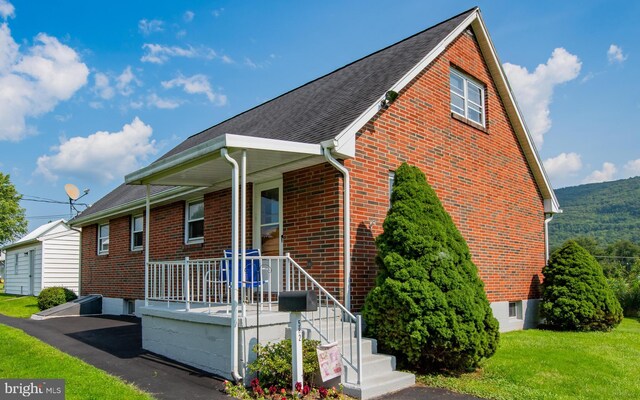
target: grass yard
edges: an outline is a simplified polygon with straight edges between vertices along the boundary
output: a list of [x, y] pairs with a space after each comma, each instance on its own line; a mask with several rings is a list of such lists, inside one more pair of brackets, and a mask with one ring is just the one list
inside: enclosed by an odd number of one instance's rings
[[418, 381], [429, 386], [440, 387], [489, 399], [640, 399], [640, 381], [637, 377], [640, 366], [640, 319], [626, 318], [614, 331], [607, 333], [594, 332], [580, 333], [531, 330], [506, 333], [501, 335], [500, 348], [492, 358], [485, 361], [481, 371], [456, 377], [437, 375], [418, 376]]
[[40, 312], [37, 304], [37, 298], [33, 296], [21, 296], [5, 294], [6, 293], [0, 293], [0, 314], [1, 314], [13, 317], [24, 318], [29, 318], [34, 313]]
[[14, 378], [65, 379], [66, 399], [102, 399], [106, 400], [135, 399], [153, 399], [153, 397], [122, 381], [76, 358], [70, 356], [16, 329], [0, 324], [0, 355], [0, 377], [5, 378]]

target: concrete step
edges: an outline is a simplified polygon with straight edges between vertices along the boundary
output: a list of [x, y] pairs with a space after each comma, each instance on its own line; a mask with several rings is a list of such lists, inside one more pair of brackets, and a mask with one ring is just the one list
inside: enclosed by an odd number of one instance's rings
[[[375, 379], [379, 376], [381, 378], [395, 370], [396, 365], [396, 361], [394, 356], [382, 354], [370, 354], [363, 357], [363, 366], [362, 364], [363, 373], [367, 379]], [[343, 382], [357, 383], [357, 372], [348, 365], [344, 365]]]
[[350, 396], [364, 400], [370, 399], [398, 391], [415, 385], [415, 376], [409, 373], [397, 371], [393, 371], [383, 376], [376, 376], [370, 377], [365, 371], [365, 376], [361, 385], [356, 385], [348, 383], [344, 383], [344, 393]]

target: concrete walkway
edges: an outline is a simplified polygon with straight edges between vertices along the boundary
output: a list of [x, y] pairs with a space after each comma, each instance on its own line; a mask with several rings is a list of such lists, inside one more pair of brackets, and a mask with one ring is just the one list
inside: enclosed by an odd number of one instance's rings
[[[150, 393], [158, 399], [230, 399], [223, 392], [224, 385], [222, 379], [157, 355], [147, 352], [141, 348], [141, 327], [139, 318], [122, 316], [104, 316], [53, 318], [39, 321], [7, 317], [0, 314], [0, 324], [14, 327], [94, 366], [134, 384], [141, 389]], [[382, 397], [387, 399], [410, 400], [428, 399], [439, 400], [476, 400], [476, 397], [454, 393], [441, 389], [416, 386]]]

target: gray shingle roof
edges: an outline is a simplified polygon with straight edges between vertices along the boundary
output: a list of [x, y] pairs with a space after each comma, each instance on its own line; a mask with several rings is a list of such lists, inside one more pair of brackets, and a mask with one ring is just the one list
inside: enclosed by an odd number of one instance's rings
[[[317, 144], [335, 137], [365, 111], [445, 38], [477, 8], [473, 8], [401, 41], [358, 60], [220, 123], [190, 137], [164, 155], [160, 159], [176, 154], [224, 134], [231, 134]], [[123, 184], [97, 202], [81, 214], [83, 218], [92, 214], [125, 204], [131, 201], [145, 197], [145, 189], [141, 186], [127, 186]], [[165, 187], [152, 187], [152, 195], [171, 188]]]

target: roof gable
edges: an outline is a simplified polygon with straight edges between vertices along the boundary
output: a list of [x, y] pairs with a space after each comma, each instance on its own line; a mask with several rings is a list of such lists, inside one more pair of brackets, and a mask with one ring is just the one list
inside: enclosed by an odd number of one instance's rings
[[25, 244], [35, 242], [40, 238], [46, 235], [61, 232], [70, 229], [63, 218], [40, 226], [29, 233], [20, 239], [4, 247], [5, 250]]

